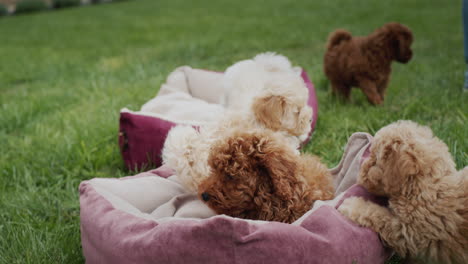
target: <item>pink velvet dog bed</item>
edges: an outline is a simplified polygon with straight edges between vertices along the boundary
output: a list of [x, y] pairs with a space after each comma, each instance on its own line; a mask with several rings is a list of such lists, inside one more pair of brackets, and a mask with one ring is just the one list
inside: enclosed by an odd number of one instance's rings
[[131, 177], [96, 179], [82, 182], [80, 186], [81, 232], [83, 252], [87, 263], [284, 263], [347, 263], [372, 264], [383, 263], [391, 253], [383, 247], [378, 235], [369, 229], [360, 227], [345, 218], [336, 210], [345, 198], [352, 196], [360, 196], [375, 202], [384, 203], [381, 199], [372, 196], [361, 187], [355, 184], [361, 161], [366, 156], [371, 138], [369, 134], [358, 133], [351, 136], [340, 164], [331, 171], [334, 177], [338, 196], [332, 201], [317, 201], [309, 212], [292, 224], [273, 222], [245, 220], [222, 215], [216, 215], [198, 199], [195, 194], [188, 193], [182, 186], [170, 168], [163, 167]]
[[[184, 66], [178, 68], [169, 75], [166, 81], [161, 87], [157, 96], [144, 104], [139, 112], [131, 111], [125, 108], [121, 110], [120, 121], [119, 143], [122, 156], [128, 169], [156, 168], [162, 164], [161, 152], [168, 131], [177, 124], [186, 124], [196, 126], [212, 121], [218, 116], [223, 114], [224, 110], [220, 103], [223, 89], [221, 84], [223, 73], [190, 68], [192, 67]], [[301, 75], [309, 91], [308, 104], [312, 107], [314, 112], [312, 125], [313, 132], [318, 116], [318, 107], [315, 89], [306, 72], [303, 69]]]

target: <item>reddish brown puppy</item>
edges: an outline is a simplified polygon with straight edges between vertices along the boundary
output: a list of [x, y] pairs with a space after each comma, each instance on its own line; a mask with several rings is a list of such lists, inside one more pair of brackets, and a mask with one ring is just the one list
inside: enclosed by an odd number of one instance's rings
[[211, 170], [209, 176], [199, 187], [200, 198], [211, 208], [218, 213], [247, 219], [275, 221], [291, 223], [311, 209], [315, 200], [328, 200], [333, 198], [334, 192], [331, 176], [326, 166], [316, 157], [297, 153], [288, 145], [280, 134], [265, 130], [258, 130], [254, 132], [236, 131], [215, 143], [211, 149], [208, 161]]
[[324, 59], [324, 71], [331, 83], [332, 91], [336, 94], [342, 95], [345, 99], [349, 99], [352, 87], [359, 87], [366, 95], [370, 103], [375, 104], [379, 104], [383, 103], [387, 86], [390, 78], [391, 70], [391, 64], [394, 60], [401, 63], [407, 63], [412, 57], [412, 51], [410, 47], [413, 41], [413, 34], [409, 28], [401, 24], [392, 22], [394, 23], [388, 23], [376, 30], [368, 36], [353, 37], [349, 32], [340, 29], [330, 34]]

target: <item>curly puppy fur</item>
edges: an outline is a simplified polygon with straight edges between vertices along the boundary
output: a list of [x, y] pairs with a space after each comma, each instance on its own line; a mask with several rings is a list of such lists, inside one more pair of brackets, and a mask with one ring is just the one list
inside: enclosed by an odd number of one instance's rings
[[360, 174], [359, 182], [372, 193], [389, 197], [388, 209], [358, 198], [347, 199], [339, 209], [342, 213], [362, 226], [368, 227], [379, 233], [382, 239], [400, 255], [411, 261], [421, 261], [433, 263], [468, 263], [468, 166], [458, 172], [447, 147], [443, 142], [434, 136], [429, 128], [420, 126], [410, 121], [399, 121], [381, 129], [376, 134], [372, 144], [370, 158], [363, 163]]
[[[258, 55], [255, 59], [254, 69], [261, 72], [266, 69], [270, 72], [267, 78], [259, 77], [264, 85], [260, 90], [248, 91], [242, 91], [245, 87], [239, 89], [251, 104], [242, 106], [238, 109], [227, 109], [225, 115], [219, 120], [211, 124], [204, 125], [197, 130], [189, 126], [177, 126], [170, 130], [164, 145], [162, 154], [163, 158], [163, 163], [173, 168], [181, 181], [189, 190], [196, 192], [199, 184], [208, 174], [208, 167], [207, 163], [210, 145], [219, 138], [223, 137], [229, 130], [240, 127], [245, 130], [260, 129], [265, 129], [281, 133], [286, 137], [286, 141], [294, 148], [298, 149], [300, 144], [310, 135], [313, 112], [311, 107], [307, 105], [308, 95], [308, 90], [300, 76], [292, 76], [290, 63], [285, 57], [268, 53]], [[238, 67], [239, 72], [249, 70]], [[255, 75], [245, 78], [255, 80]], [[240, 74], [237, 78], [244, 80]]]
[[310, 210], [315, 200], [328, 200], [333, 198], [334, 192], [330, 173], [325, 165], [320, 162], [319, 158], [309, 155], [298, 155], [289, 145], [284, 143], [284, 139], [281, 135], [268, 131], [257, 130], [253, 132], [247, 132], [235, 131], [226, 137], [214, 143], [209, 156], [208, 163], [211, 169], [209, 177], [199, 186], [199, 194], [202, 200], [217, 213], [248, 219], [275, 221], [291, 223]]
[[410, 47], [413, 41], [413, 36], [411, 30], [407, 27], [398, 23], [387, 23], [368, 36], [360, 37], [353, 37], [349, 32], [340, 29], [330, 34], [324, 59], [324, 71], [331, 83], [333, 93], [342, 95], [346, 99], [350, 99], [351, 87], [360, 87], [367, 97], [369, 102], [376, 105], [383, 103], [391, 72], [391, 62], [395, 60], [401, 63], [407, 63], [412, 57], [412, 51]]

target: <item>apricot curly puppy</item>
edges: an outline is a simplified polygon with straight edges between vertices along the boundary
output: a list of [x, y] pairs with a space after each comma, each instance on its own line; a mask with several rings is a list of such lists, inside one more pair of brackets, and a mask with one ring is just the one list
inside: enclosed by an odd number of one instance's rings
[[339, 211], [352, 220], [363, 226], [368, 227], [379, 233], [382, 239], [401, 256], [413, 260], [424, 260], [425, 263], [468, 263], [468, 166], [458, 172], [446, 145], [432, 134], [430, 129], [409, 121], [399, 121], [385, 127], [378, 131], [372, 144], [370, 158], [362, 165], [359, 181], [369, 192], [379, 195], [387, 196], [389, 200], [388, 208], [382, 207], [359, 198], [349, 198], [340, 206]]
[[311, 209], [315, 200], [328, 200], [333, 198], [334, 192], [331, 176], [326, 166], [320, 162], [319, 158], [311, 155], [299, 155], [288, 144], [284, 143], [284, 137], [277, 133], [263, 130], [255, 130], [249, 133], [237, 131], [218, 141], [212, 147], [208, 162], [211, 169], [210, 176], [199, 186], [199, 194], [202, 200], [217, 213], [248, 219], [276, 221], [291, 223]]
[[326, 75], [331, 82], [332, 91], [336, 94], [340, 94], [349, 100], [352, 87], [359, 87], [366, 94], [368, 101], [374, 104], [379, 104], [383, 103], [391, 72], [391, 63], [395, 60], [401, 63], [406, 63], [412, 58], [412, 51], [410, 47], [413, 40], [413, 36], [411, 30], [407, 27], [398, 23], [387, 23], [368, 36], [358, 37], [354, 37], [348, 32], [344, 30], [337, 30], [330, 34], [324, 59], [324, 71]]

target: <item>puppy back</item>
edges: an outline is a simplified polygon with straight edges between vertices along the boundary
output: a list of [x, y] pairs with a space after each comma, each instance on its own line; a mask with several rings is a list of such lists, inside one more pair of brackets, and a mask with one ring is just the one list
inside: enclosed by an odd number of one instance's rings
[[341, 29], [339, 29], [330, 34], [327, 44], [327, 50], [329, 50], [335, 46], [339, 45], [342, 42], [351, 40], [352, 36], [348, 31]]

